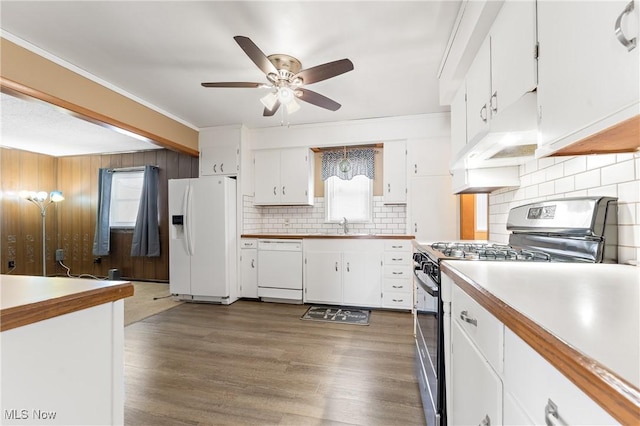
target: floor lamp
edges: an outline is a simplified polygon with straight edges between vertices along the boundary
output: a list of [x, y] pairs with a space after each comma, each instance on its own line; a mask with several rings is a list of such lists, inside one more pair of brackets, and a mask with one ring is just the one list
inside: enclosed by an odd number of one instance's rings
[[[37, 192], [33, 191], [23, 191], [20, 195], [25, 199], [32, 202], [39, 207], [41, 213], [42, 221], [42, 263], [43, 270], [42, 275], [46, 277], [46, 226], [45, 221], [47, 208], [53, 203], [57, 203], [65, 199], [64, 198], [61, 191], [52, 191], [49, 195], [44, 191]], [[48, 202], [45, 201], [49, 198]]]

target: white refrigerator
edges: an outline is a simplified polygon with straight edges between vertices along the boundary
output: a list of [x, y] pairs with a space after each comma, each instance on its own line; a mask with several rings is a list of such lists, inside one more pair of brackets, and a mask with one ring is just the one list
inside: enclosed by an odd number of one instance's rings
[[170, 266], [169, 270], [170, 292], [182, 300], [228, 304], [232, 303], [238, 299], [236, 241], [236, 180], [229, 177], [203, 177], [188, 179], [174, 179], [168, 181], [169, 221], [170, 234], [169, 249]]

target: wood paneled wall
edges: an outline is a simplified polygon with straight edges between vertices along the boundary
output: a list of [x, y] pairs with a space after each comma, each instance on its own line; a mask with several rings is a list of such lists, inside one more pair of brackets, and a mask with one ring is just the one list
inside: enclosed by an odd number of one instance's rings
[[[3, 194], [1, 207], [2, 223], [1, 272], [7, 273], [9, 259], [17, 262], [13, 274], [41, 275], [42, 270], [40, 236], [41, 232], [40, 217], [36, 207], [18, 197], [17, 192], [23, 189], [62, 190], [66, 199], [62, 202], [51, 206], [47, 212], [47, 274], [65, 275], [68, 271], [55, 262], [55, 248], [63, 248], [65, 253], [64, 263], [73, 275], [89, 274], [101, 277], [107, 276], [109, 269], [116, 268], [120, 270], [123, 277], [140, 280], [152, 280], [163, 281], [169, 279], [168, 244], [168, 202], [167, 179], [198, 177], [198, 158], [166, 150], [159, 150], [121, 154], [62, 157], [57, 158], [15, 150], [1, 149], [2, 163], [1, 177]], [[161, 256], [156, 258], [134, 257], [129, 256], [133, 230], [111, 230], [111, 255], [101, 257], [97, 264], [92, 252], [96, 218], [98, 169], [103, 167], [112, 168], [142, 166], [149, 164], [159, 166], [159, 192]]]

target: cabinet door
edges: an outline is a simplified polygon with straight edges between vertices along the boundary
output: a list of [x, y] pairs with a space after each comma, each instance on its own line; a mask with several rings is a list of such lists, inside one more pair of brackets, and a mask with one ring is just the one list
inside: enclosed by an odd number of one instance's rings
[[258, 298], [257, 271], [257, 249], [243, 249], [241, 252], [241, 297]]
[[[540, 113], [540, 128], [539, 145], [545, 145], [565, 138], [558, 148], [593, 134], [627, 118], [638, 114], [638, 102], [640, 94], [640, 45], [629, 52], [617, 39], [614, 33], [615, 23], [629, 1], [590, 1], [587, 6], [579, 2], [565, 1], [538, 1], [538, 38], [540, 43], [538, 98]], [[640, 1], [636, 0], [633, 12], [622, 19], [624, 31], [628, 38], [638, 37]]]
[[311, 204], [310, 195], [310, 190], [313, 177], [311, 165], [310, 151], [307, 148], [283, 149], [280, 156], [280, 185], [278, 189], [282, 204]]
[[413, 234], [418, 241], [445, 241], [457, 238], [457, 223], [456, 196], [451, 194], [451, 176], [431, 176], [411, 178], [409, 194], [410, 206], [410, 227], [409, 232]]
[[490, 50], [490, 39], [488, 36], [481, 46], [466, 76], [467, 102], [467, 142], [472, 144], [476, 142], [489, 132], [489, 119], [490, 109], [489, 102], [491, 95], [491, 73]]
[[[447, 390], [447, 396], [452, 398], [452, 413], [448, 414], [451, 424], [456, 425], [471, 425], [488, 424], [497, 425], [502, 424], [502, 382], [483, 357], [456, 321], [452, 321], [452, 366], [451, 370], [452, 380], [452, 389]], [[485, 423], [488, 417], [489, 423]]]
[[449, 175], [449, 166], [451, 155], [450, 137], [438, 137], [427, 139], [411, 139], [408, 143], [409, 173], [409, 177], [422, 176], [445, 175]]
[[343, 252], [343, 305], [349, 305], [375, 307], [381, 306], [381, 275], [382, 261], [380, 252], [366, 252]]
[[407, 190], [406, 163], [406, 141], [392, 141], [384, 143], [383, 158], [383, 195], [385, 204], [402, 204], [406, 203]]
[[208, 146], [200, 149], [200, 176], [217, 175], [233, 175], [237, 174], [238, 162], [238, 154], [239, 146], [235, 143], [227, 143], [214, 146]]
[[266, 150], [264, 151], [255, 151], [254, 156], [255, 161], [254, 168], [255, 189], [254, 204], [272, 204], [277, 203], [280, 199], [280, 150]]
[[317, 303], [338, 304], [342, 304], [342, 269], [341, 254], [338, 252], [309, 251], [305, 253], [305, 302]]
[[537, 84], [536, 35], [536, 2], [532, 0], [523, 0], [521, 1], [508, 1], [504, 3], [491, 29], [491, 117], [495, 116], [513, 104], [526, 93], [535, 89]]

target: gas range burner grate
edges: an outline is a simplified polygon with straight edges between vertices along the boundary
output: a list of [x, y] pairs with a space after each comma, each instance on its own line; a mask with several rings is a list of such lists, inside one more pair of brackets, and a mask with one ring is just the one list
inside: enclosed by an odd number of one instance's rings
[[508, 245], [485, 243], [439, 242], [438, 242], [431, 245], [431, 247], [440, 252], [447, 257], [461, 259], [484, 260], [511, 261], [538, 261], [547, 262], [551, 261], [551, 256], [545, 252], [516, 249]]

